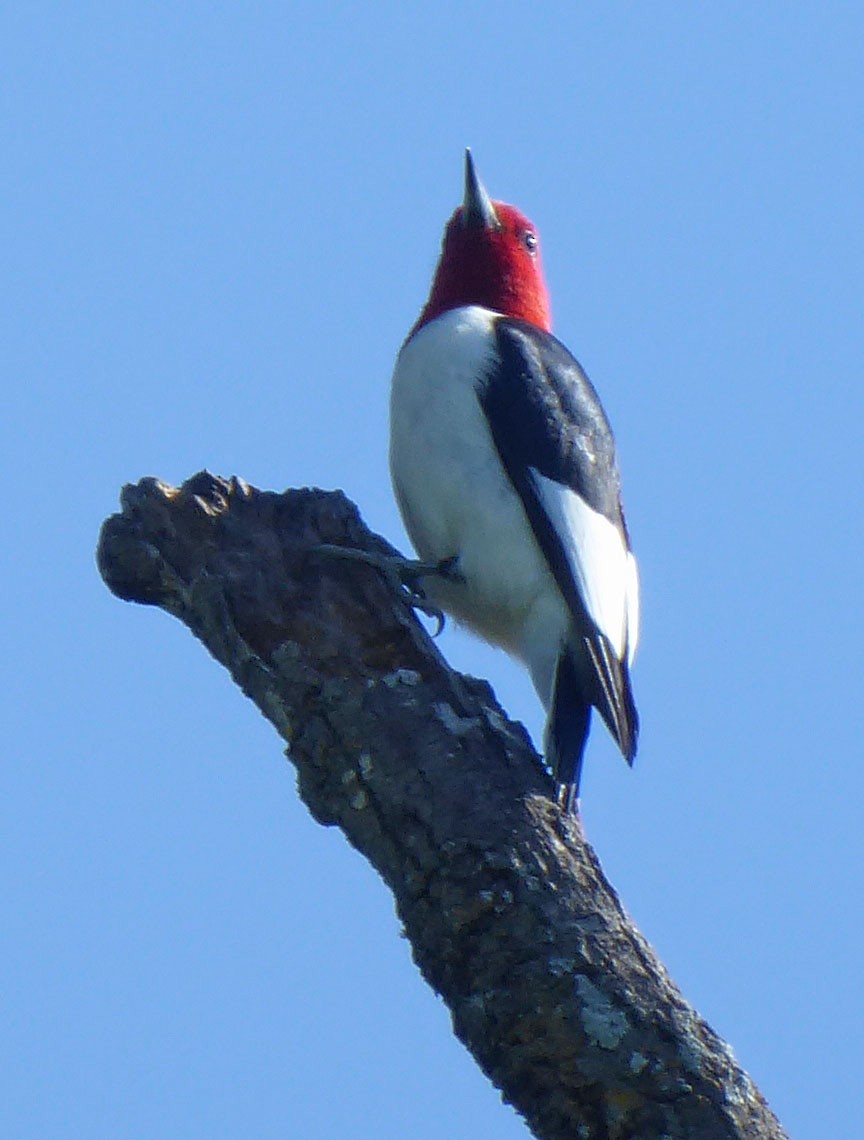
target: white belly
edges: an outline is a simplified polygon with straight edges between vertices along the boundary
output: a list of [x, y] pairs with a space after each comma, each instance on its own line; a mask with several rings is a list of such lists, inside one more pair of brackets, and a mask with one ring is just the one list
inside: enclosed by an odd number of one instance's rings
[[520, 500], [504, 472], [477, 397], [477, 379], [494, 352], [494, 314], [480, 307], [468, 307], [448, 312], [421, 329], [401, 350], [394, 373], [391, 396], [391, 477], [406, 528], [421, 559], [433, 562], [456, 556], [463, 583], [430, 578], [427, 591], [438, 604], [487, 639], [527, 660], [542, 699], [548, 698], [547, 665], [538, 661], [538, 641], [546, 646], [551, 671], [570, 624], [566, 607], [534, 538]]

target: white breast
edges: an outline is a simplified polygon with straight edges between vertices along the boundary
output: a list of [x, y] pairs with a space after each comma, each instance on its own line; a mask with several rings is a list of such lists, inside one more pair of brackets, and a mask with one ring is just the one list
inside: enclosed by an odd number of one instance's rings
[[492, 364], [495, 355], [494, 312], [473, 306], [450, 311], [423, 327], [405, 344], [397, 360], [391, 388], [391, 477], [406, 528], [421, 558], [435, 562], [456, 555], [465, 585], [429, 580], [429, 592], [439, 604], [484, 637], [525, 658], [539, 618], [553, 639], [549, 649], [554, 660], [569, 625], [567, 610], [535, 541], [519, 499], [503, 469], [477, 397], [478, 380]]

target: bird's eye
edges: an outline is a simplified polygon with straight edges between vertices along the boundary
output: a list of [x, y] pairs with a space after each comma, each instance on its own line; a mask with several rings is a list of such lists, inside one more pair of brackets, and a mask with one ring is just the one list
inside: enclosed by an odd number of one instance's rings
[[522, 238], [523, 244], [527, 251], [533, 256], [537, 253], [538, 241], [536, 234], [532, 231], [528, 230], [523, 233]]

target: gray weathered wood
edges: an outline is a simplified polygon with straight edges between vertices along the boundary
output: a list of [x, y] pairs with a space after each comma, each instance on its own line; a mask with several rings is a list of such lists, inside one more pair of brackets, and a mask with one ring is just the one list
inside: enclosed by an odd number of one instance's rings
[[553, 787], [522, 727], [509, 721], [486, 684], [450, 671], [425, 631], [372, 567], [315, 554], [321, 542], [392, 554], [390, 546], [366, 529], [352, 504], [340, 493], [294, 490], [273, 495], [203, 473], [176, 490], [149, 478], [122, 491], [122, 513], [105, 521], [97, 557], [105, 582], [121, 598], [160, 606], [186, 623], [287, 741], [303, 799], [319, 822], [338, 825], [390, 886], [418, 966], [452, 1011], [455, 1032], [541, 1140], [779, 1140], [785, 1133], [729, 1049], [683, 999], [654, 953], [626, 915], [576, 821], [563, 818], [552, 801]]

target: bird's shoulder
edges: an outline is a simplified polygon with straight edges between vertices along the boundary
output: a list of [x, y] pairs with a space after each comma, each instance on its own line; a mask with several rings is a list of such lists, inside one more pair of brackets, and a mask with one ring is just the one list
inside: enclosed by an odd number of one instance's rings
[[494, 324], [496, 351], [491, 356], [478, 393], [496, 446], [509, 470], [535, 471], [546, 478], [574, 490], [595, 510], [616, 521], [620, 516], [620, 485], [614, 437], [601, 402], [584, 369], [566, 346], [552, 334], [517, 318], [500, 317]]

